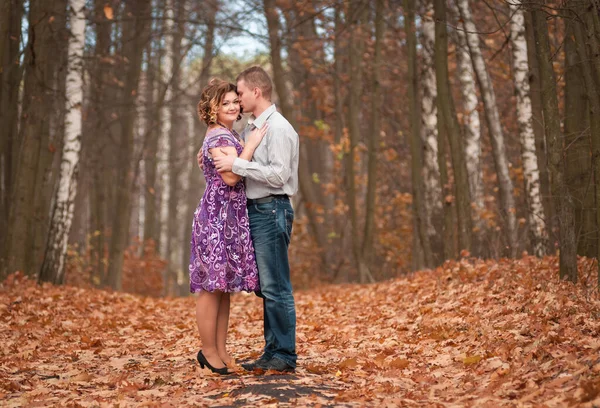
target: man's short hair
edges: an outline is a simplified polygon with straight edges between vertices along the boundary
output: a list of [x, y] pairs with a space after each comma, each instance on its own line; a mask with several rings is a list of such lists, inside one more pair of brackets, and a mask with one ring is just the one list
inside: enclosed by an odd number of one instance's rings
[[264, 98], [270, 101], [272, 93], [273, 85], [271, 78], [265, 70], [259, 66], [253, 66], [241, 72], [237, 77], [236, 82], [243, 80], [248, 88], [252, 89], [255, 88], [259, 88], [261, 91]]

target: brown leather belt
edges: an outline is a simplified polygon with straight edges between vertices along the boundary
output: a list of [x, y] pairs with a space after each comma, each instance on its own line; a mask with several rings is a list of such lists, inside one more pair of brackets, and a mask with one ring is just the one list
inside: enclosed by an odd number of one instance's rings
[[289, 200], [288, 196], [284, 194], [281, 194], [277, 195], [270, 195], [266, 197], [255, 199], [247, 199], [247, 205], [260, 204], [270, 203], [271, 202], [276, 199], [280, 199]]

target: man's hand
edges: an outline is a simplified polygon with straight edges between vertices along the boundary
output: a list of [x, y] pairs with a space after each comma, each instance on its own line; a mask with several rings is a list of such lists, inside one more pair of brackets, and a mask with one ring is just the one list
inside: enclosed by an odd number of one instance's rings
[[201, 147], [197, 154], [197, 159], [198, 165], [201, 171], [203, 171], [204, 164], [203, 163], [203, 156], [202, 149]]
[[237, 157], [234, 153], [228, 152], [222, 149], [219, 150], [225, 155], [222, 156], [214, 157], [213, 160], [215, 167], [219, 173], [228, 172], [232, 172], [233, 163]]

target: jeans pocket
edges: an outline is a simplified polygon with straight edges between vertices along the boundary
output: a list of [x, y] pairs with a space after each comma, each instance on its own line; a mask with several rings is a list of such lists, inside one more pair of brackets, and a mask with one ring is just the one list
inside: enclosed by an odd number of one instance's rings
[[268, 202], [270, 203], [253, 204], [253, 207], [256, 212], [262, 214], [273, 214], [275, 211], [275, 201]]

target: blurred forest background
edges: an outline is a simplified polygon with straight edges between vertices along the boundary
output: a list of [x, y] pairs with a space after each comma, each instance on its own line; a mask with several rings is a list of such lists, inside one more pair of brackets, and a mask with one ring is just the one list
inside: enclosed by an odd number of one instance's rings
[[202, 87], [214, 76], [233, 81], [240, 70], [257, 63], [271, 72], [276, 90], [275, 103], [297, 130], [301, 138], [300, 191], [293, 201], [297, 214], [290, 254], [296, 289], [328, 282], [372, 282], [439, 265], [457, 257], [517, 258], [525, 252], [539, 256], [560, 254], [560, 277], [577, 282], [577, 256], [598, 258], [600, 214], [600, 0], [374, 0], [231, 1], [149, 0], [1, 0], [0, 23], [0, 280], [16, 270], [39, 281], [106, 287], [157, 296], [188, 294], [187, 273], [192, 216], [203, 192], [204, 181], [195, 159], [206, 129], [194, 113]]

